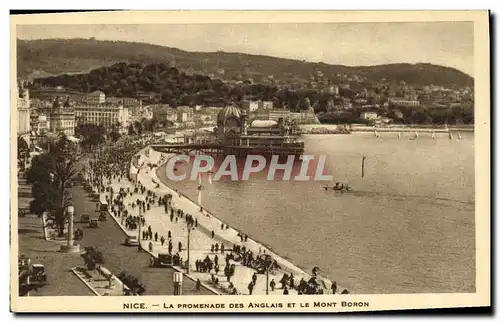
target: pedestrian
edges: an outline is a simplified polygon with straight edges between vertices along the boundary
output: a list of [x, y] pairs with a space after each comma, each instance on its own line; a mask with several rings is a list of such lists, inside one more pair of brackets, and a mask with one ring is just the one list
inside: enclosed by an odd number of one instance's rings
[[214, 238], [215, 234], [215, 233], [212, 229], [211, 233], [211, 237]]
[[179, 240], [178, 246], [179, 252], [182, 252], [182, 244]]
[[283, 295], [289, 295], [289, 292], [287, 287], [285, 287], [283, 291]]
[[211, 251], [213, 254], [214, 250], [214, 246], [212, 243], [211, 247]]
[[159, 241], [158, 240], [158, 234], [156, 231], [154, 235], [155, 242]]
[[216, 243], [214, 248], [214, 252], [216, 252], [217, 253], [219, 249], [219, 245], [220, 244]]
[[254, 273], [252, 277], [252, 280], [253, 284], [256, 284], [257, 278], [257, 276], [255, 272]]
[[249, 294], [250, 295], [252, 295], [253, 290], [254, 286], [253, 282], [251, 281], [248, 286]]
[[165, 239], [162, 235], [160, 241], [161, 241], [161, 245], [163, 246], [165, 242]]
[[195, 222], [195, 227], [199, 226], [198, 225], [198, 221], [196, 217]]
[[221, 225], [221, 230], [224, 228], [224, 224], [222, 222]]
[[171, 239], [172, 238], [171, 233], [171, 232], [169, 229], [168, 234], [168, 238]]
[[199, 291], [201, 290], [201, 283], [200, 279], [197, 279], [196, 284], [196, 290]]
[[332, 294], [336, 294], [337, 289], [337, 285], [336, 281], [334, 281], [331, 286]]
[[224, 252], [224, 245], [225, 244], [221, 243], [221, 246], [220, 249], [222, 255]]
[[270, 282], [270, 285], [271, 291], [274, 291], [276, 284], [273, 278]]
[[172, 252], [173, 247], [172, 242], [173, 241], [169, 240], [168, 251], [170, 255]]

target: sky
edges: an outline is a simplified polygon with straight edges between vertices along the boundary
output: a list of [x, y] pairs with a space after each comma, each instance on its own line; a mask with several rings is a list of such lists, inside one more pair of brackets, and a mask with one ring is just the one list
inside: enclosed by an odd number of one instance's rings
[[472, 22], [416, 22], [414, 23], [309, 23], [293, 24], [289, 23], [229, 24], [136, 24], [116, 25], [111, 24], [87, 25], [22, 25], [17, 27], [17, 38], [24, 39], [68, 38], [87, 38], [94, 37], [98, 40], [115, 40], [141, 42], [178, 48], [183, 50], [207, 52], [222, 51], [265, 55], [310, 61], [351, 66], [372, 65], [395, 63], [429, 63], [453, 67], [474, 77], [474, 30]]

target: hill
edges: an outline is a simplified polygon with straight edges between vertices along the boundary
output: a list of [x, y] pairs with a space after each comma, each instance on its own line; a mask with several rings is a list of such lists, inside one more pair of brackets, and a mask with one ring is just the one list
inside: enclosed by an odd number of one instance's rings
[[102, 66], [109, 66], [119, 62], [150, 64], [168, 64], [174, 62], [176, 67], [188, 73], [211, 74], [224, 68], [224, 79], [230, 79], [241, 80], [251, 78], [258, 82], [263, 78], [273, 75], [274, 79], [285, 81], [301, 79], [308, 80], [317, 70], [321, 70], [325, 76], [334, 82], [341, 82], [335, 77], [339, 74], [357, 75], [375, 81], [385, 78], [389, 81], [397, 82], [404, 81], [410, 84], [421, 85], [432, 84], [450, 86], [473, 86], [473, 78], [462, 72], [452, 68], [428, 64], [394, 64], [374, 66], [363, 66], [355, 67], [317, 63], [267, 56], [238, 53], [231, 53], [219, 51], [209, 53], [184, 51], [179, 49], [142, 43], [114, 41], [101, 41], [90, 39], [61, 39], [31, 40], [17, 40], [18, 61], [18, 76], [24, 78], [35, 78], [61, 74], [84, 73]]

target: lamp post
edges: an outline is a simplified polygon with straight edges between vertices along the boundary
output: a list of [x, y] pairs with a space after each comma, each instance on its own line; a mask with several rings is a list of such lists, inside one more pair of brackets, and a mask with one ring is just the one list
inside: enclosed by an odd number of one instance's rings
[[139, 212], [138, 229], [138, 250], [140, 253], [141, 249], [141, 220], [142, 206], [139, 206]]
[[191, 231], [193, 228], [193, 223], [190, 219], [189, 221], [187, 221], [188, 238], [187, 245], [187, 274], [190, 274], [190, 235]]
[[272, 263], [270, 255], [266, 255], [265, 263], [266, 267], [266, 295], [269, 295], [269, 270]]

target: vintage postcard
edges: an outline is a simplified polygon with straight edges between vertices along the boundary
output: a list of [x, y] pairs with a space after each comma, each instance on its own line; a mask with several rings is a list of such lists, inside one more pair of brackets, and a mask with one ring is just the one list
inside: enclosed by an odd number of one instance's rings
[[22, 312], [343, 312], [490, 306], [490, 100], [489, 13], [485, 11], [276, 11], [190, 12], [132, 11], [11, 16], [11, 311]]

